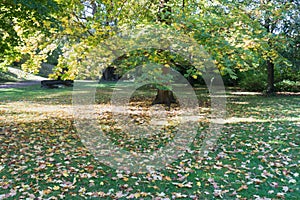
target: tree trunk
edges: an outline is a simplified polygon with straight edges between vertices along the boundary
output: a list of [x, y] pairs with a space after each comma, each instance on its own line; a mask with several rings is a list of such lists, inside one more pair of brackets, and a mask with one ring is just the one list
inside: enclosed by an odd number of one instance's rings
[[274, 63], [272, 61], [268, 60], [267, 63], [267, 76], [268, 74], [267, 83], [267, 89], [266, 93], [269, 94], [273, 94], [275, 92], [274, 83]]
[[108, 81], [115, 81], [119, 79], [120, 78], [118, 74], [115, 73], [115, 68], [111, 67], [108, 67], [103, 71], [101, 80]]
[[157, 104], [164, 104], [170, 108], [171, 103], [177, 103], [172, 91], [168, 90], [163, 90], [159, 89], [158, 88], [157, 93], [155, 100], [152, 103], [152, 105]]
[[[167, 89], [159, 89], [158, 87], [157, 92], [157, 94], [155, 99], [152, 103], [152, 105], [157, 104], [164, 104], [168, 106], [170, 108], [171, 103], [177, 103], [172, 91], [171, 91]], [[163, 67], [162, 70], [162, 74], [165, 75], [169, 74], [171, 69], [169, 68], [171, 67]], [[164, 83], [167, 85], [170, 83]]]
[[[172, 91], [168, 90], [157, 89], [157, 94], [154, 101], [153, 100], [152, 105], [157, 104], [164, 104], [168, 106], [170, 108], [171, 103], [176, 103], [176, 100], [174, 96]], [[160, 0], [158, 16], [158, 21], [166, 23], [168, 25], [172, 24], [171, 23], [170, 15], [172, 11], [171, 7], [166, 4], [170, 1], [168, 0]], [[170, 69], [169, 67], [163, 67], [162, 72], [163, 75], [168, 74]]]

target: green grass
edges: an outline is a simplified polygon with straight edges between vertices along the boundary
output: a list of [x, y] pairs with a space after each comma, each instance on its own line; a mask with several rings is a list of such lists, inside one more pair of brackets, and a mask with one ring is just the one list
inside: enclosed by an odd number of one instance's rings
[[[86, 198], [103, 199], [152, 199], [156, 197], [173, 199], [181, 195], [183, 199], [247, 199], [267, 198], [274, 199], [300, 199], [299, 182], [300, 165], [299, 158], [300, 135], [299, 102], [300, 98], [296, 96], [278, 96], [274, 97], [229, 95], [227, 109], [228, 122], [224, 126], [217, 143], [207, 156], [198, 155], [204, 138], [208, 130], [208, 122], [205, 118], [199, 124], [198, 133], [190, 147], [192, 151], [187, 152], [181, 157], [166, 168], [152, 173], [127, 173], [118, 171], [99, 162], [84, 146], [80, 139], [80, 134], [75, 127], [73, 115], [61, 108], [72, 106], [72, 89], [42, 89], [37, 85], [24, 88], [8, 89], [0, 89], [0, 199], [7, 195], [7, 199], [33, 199], [39, 197], [45, 199], [63, 198], [68, 199], [82, 199]], [[137, 146], [143, 144], [145, 149], [154, 148], [147, 146], [151, 142], [159, 146], [162, 141], [159, 137], [154, 137], [143, 140], [133, 140], [129, 137], [110, 130], [107, 133], [115, 143], [121, 146], [121, 140], [124, 148], [137, 150]], [[97, 87], [96, 102], [100, 104], [107, 104], [114, 88], [114, 84], [102, 84]], [[155, 94], [155, 90], [144, 90], [136, 92], [136, 106], [146, 108], [151, 99]], [[203, 88], [196, 88], [197, 96], [207, 100], [206, 92]], [[108, 112], [108, 117], [99, 121], [113, 127], [113, 121]], [[45, 112], [46, 106], [56, 108], [52, 111]]]
[[[72, 88], [47, 89], [41, 88], [40, 85], [33, 85], [33, 86], [14, 88], [0, 88], [1, 97], [0, 95], [0, 97], [2, 102], [8, 101], [10, 102], [23, 100], [34, 101], [39, 101], [40, 99], [44, 99], [45, 104], [46, 103], [48, 97], [48, 101], [51, 97], [55, 96], [59, 98], [65, 99], [66, 97], [71, 96], [72, 92]], [[48, 103], [54, 103], [50, 101], [49, 101]]]

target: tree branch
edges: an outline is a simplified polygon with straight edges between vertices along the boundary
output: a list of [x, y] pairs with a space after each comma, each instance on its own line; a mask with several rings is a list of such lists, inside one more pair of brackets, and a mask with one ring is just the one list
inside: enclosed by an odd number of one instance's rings
[[77, 20], [77, 21], [80, 25], [81, 26], [85, 29], [86, 29], [88, 33], [90, 36], [94, 36], [95, 35], [91, 32], [90, 31], [80, 20], [80, 19], [76, 14], [75, 12], [71, 13], [74, 15]]

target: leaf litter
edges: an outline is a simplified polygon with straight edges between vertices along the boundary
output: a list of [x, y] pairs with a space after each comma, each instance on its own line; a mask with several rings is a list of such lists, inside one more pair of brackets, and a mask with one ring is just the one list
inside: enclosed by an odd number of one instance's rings
[[[199, 132], [189, 150], [179, 159], [160, 170], [153, 170], [146, 173], [132, 173], [128, 171], [120, 171], [109, 167], [97, 161], [81, 142], [75, 127], [73, 118], [67, 110], [68, 105], [61, 105], [58, 109], [43, 111], [41, 100], [36, 104], [28, 102], [35, 110], [20, 108], [19, 102], [10, 102], [0, 106], [1, 119], [0, 127], [3, 127], [0, 136], [0, 199], [56, 199], [91, 198], [124, 199], [208, 199], [216, 198], [223, 199], [295, 199], [300, 198], [299, 183], [299, 144], [299, 123], [300, 119], [295, 116], [295, 103], [297, 99], [289, 97], [283, 99], [284, 108], [289, 107], [280, 112], [276, 109], [276, 105], [266, 101], [263, 97], [236, 97], [229, 102], [229, 117], [252, 117], [266, 120], [262, 121], [245, 120], [240, 122], [228, 122], [224, 127], [222, 134], [217, 143], [206, 156], [199, 156], [202, 140], [208, 128], [208, 120], [199, 121]], [[110, 112], [99, 115], [99, 122], [112, 140], [121, 147], [136, 151], [148, 150], [155, 151], [161, 145], [170, 141], [175, 133], [172, 125], [166, 126], [171, 130], [165, 134], [153, 134], [143, 140], [121, 132], [122, 127], [116, 128]], [[149, 116], [135, 115], [130, 116], [138, 126], [149, 122]], [[297, 119], [293, 121], [285, 120], [289, 116]], [[284, 119], [273, 121], [272, 119], [281, 117]], [[248, 103], [234, 104], [235, 101]]]

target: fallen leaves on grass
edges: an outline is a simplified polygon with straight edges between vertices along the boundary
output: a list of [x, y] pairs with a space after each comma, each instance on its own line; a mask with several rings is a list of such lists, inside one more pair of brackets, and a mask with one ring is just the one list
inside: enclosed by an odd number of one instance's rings
[[[38, 112], [42, 115], [38, 120], [34, 117], [37, 113], [22, 111], [22, 118], [17, 119], [19, 113], [14, 113], [13, 107], [1, 111], [1, 117], [9, 119], [0, 121], [0, 126], [4, 128], [0, 137], [0, 199], [52, 199], [97, 198], [120, 199], [211, 199], [215, 198], [232, 199], [295, 199], [299, 198], [299, 123], [286, 120], [273, 122], [270, 116], [280, 114], [274, 109], [263, 110], [267, 105], [258, 105], [254, 107], [252, 100], [248, 98], [249, 104], [238, 104], [247, 108], [239, 107], [239, 114], [248, 109], [247, 115], [262, 116], [267, 121], [230, 123], [225, 125], [218, 143], [206, 156], [196, 154], [200, 151], [202, 139], [205, 135], [208, 126], [207, 122], [202, 122], [198, 134], [189, 150], [178, 160], [161, 170], [153, 170], [148, 173], [133, 173], [112, 169], [98, 162], [82, 144], [76, 132], [73, 119], [62, 111], [56, 115], [50, 112]], [[118, 135], [120, 129], [112, 129], [113, 117], [107, 112], [98, 119], [106, 126], [108, 134], [118, 145], [136, 150], [140, 148], [136, 139], [125, 134]], [[171, 134], [160, 134], [147, 139], [145, 148], [155, 149], [161, 141], [160, 138], [165, 138], [167, 142], [172, 139]], [[147, 116], [142, 116], [131, 115], [133, 121], [138, 124], [149, 123]], [[292, 101], [286, 100], [285, 104], [289, 105]], [[293, 109], [291, 115], [295, 118]], [[285, 114], [288, 114], [288, 110], [284, 110]], [[251, 108], [256, 109], [250, 112]], [[169, 128], [174, 128], [173, 124]]]

